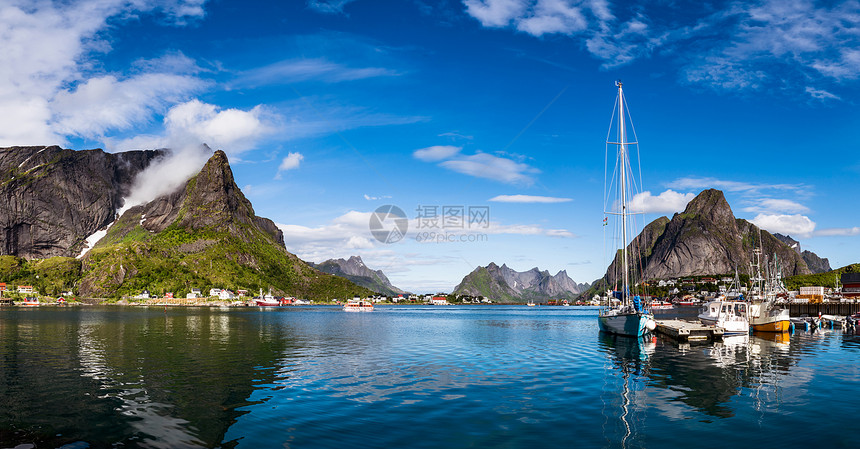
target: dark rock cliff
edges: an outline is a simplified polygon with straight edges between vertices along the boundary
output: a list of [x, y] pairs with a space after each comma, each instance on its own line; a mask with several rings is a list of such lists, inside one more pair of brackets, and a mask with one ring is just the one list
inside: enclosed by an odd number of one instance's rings
[[0, 204], [0, 254], [16, 256], [29, 259], [57, 256], [75, 256], [81, 251], [85, 238], [114, 220], [116, 210], [122, 206], [123, 199], [128, 193], [135, 176], [163, 153], [162, 151], [134, 151], [113, 154], [98, 150], [76, 151], [53, 146], [43, 147], [18, 147], [0, 148], [0, 194], [4, 200]]
[[[811, 273], [806, 263], [796, 251], [770, 234], [745, 220], [735, 218], [722, 192], [718, 190], [710, 189], [702, 192], [688, 204], [684, 212], [673, 216], [671, 220], [662, 217], [649, 224], [628, 248], [631, 254], [630, 261], [635, 261], [642, 279], [665, 279], [689, 276], [724, 274], [733, 273], [735, 269], [742, 273], [747, 273], [754, 249], [761, 246], [765, 255], [778, 257], [785, 276]], [[605, 277], [611, 284], [620, 276], [616, 267], [621, 263], [616, 259], [610, 266]]]

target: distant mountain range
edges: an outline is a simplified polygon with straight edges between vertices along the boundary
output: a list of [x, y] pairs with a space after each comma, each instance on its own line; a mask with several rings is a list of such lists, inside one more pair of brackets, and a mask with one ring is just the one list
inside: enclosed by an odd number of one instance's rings
[[345, 278], [358, 285], [383, 295], [390, 296], [395, 296], [399, 294], [407, 294], [405, 291], [393, 286], [382, 270], [373, 270], [366, 266], [360, 256], [352, 256], [348, 259], [330, 259], [318, 264], [310, 263], [310, 265], [321, 271], [337, 276]]
[[523, 302], [530, 300], [541, 301], [552, 299], [572, 299], [590, 287], [588, 283], [578, 284], [571, 279], [563, 269], [553, 276], [547, 270], [541, 271], [536, 267], [524, 272], [518, 272], [504, 265], [499, 266], [492, 262], [485, 267], [478, 267], [470, 273], [455, 287], [453, 294], [480, 296], [502, 303]]

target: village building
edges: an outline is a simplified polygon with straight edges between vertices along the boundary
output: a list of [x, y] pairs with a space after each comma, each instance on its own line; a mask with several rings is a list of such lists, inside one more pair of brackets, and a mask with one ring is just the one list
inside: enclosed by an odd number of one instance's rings
[[844, 273], [841, 275], [842, 291], [842, 296], [847, 299], [855, 299], [860, 298], [860, 273]]

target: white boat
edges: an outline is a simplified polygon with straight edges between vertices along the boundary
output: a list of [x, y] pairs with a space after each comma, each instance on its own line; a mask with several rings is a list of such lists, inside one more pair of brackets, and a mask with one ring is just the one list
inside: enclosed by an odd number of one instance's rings
[[750, 328], [748, 317], [748, 304], [746, 301], [730, 300], [721, 296], [705, 304], [698, 316], [700, 322], [706, 325], [712, 325], [724, 329], [724, 335], [737, 334], [749, 334]]
[[671, 302], [667, 301], [657, 300], [659, 301], [652, 301], [650, 305], [651, 309], [654, 310], [665, 310], [672, 309], [675, 307], [674, 306]]
[[[619, 273], [609, 273], [606, 280], [613, 286], [613, 291], [608, 295], [605, 307], [600, 309], [598, 315], [598, 322], [600, 331], [626, 336], [639, 337], [649, 331], [653, 331], [656, 325], [653, 315], [645, 310], [644, 305], [636, 289], [640, 287], [635, 281], [635, 269], [638, 265], [629, 261], [628, 236], [634, 235], [632, 215], [629, 204], [634, 195], [635, 183], [628, 150], [632, 146], [638, 149], [638, 141], [629, 142], [627, 138], [626, 124], [629, 119], [622, 88], [622, 83], [617, 81], [617, 141], [611, 141], [607, 137], [606, 148], [608, 162], [610, 147], [616, 151], [616, 164], [614, 172], [619, 178], [617, 182], [613, 180], [606, 190], [611, 193], [605, 197], [605, 214], [620, 218], [615, 225], [620, 234], [614, 240], [619, 242], [619, 248], [612, 251], [613, 257], [620, 252], [620, 267], [613, 263]], [[613, 297], [619, 300], [617, 304], [610, 301]], [[603, 222], [608, 225], [608, 216]], [[610, 275], [615, 275], [615, 279], [609, 279]], [[613, 122], [616, 117], [613, 112]]]
[[356, 312], [373, 311], [373, 303], [368, 299], [362, 299], [359, 297], [355, 297], [355, 298], [348, 300], [346, 304], [342, 307], [344, 311]]

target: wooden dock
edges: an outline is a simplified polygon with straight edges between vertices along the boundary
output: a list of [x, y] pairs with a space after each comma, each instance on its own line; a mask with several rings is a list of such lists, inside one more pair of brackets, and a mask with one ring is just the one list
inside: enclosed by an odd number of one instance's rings
[[683, 342], [689, 341], [712, 340], [722, 340], [724, 331], [721, 327], [709, 326], [697, 322], [678, 320], [657, 320], [655, 331]]

